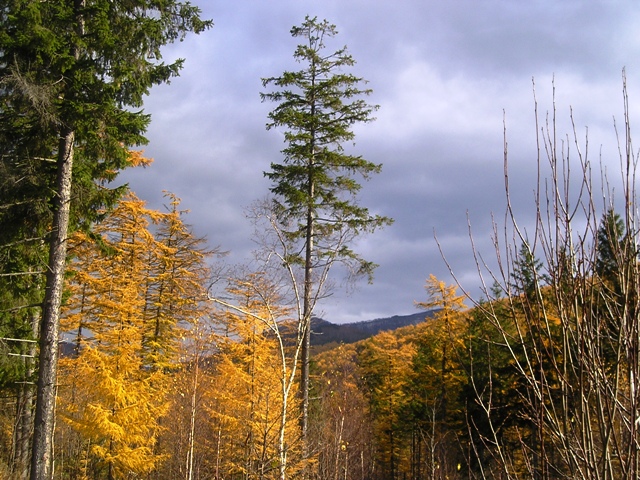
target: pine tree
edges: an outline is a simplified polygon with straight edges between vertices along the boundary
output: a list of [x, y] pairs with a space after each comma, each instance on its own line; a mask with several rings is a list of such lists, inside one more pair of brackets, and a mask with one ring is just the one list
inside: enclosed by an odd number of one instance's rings
[[[2, 127], [20, 134], [12, 139], [17, 144], [10, 161], [34, 164], [39, 177], [35, 184], [52, 186], [43, 202], [51, 207], [51, 226], [47, 241], [49, 254], [40, 339], [38, 388], [31, 472], [32, 479], [50, 478], [58, 352], [59, 312], [62, 296], [68, 232], [82, 213], [91, 216], [92, 208], [104, 204], [112, 204], [116, 196], [94, 182], [108, 183], [127, 163], [128, 147], [142, 143], [149, 118], [139, 110], [151, 86], [166, 82], [177, 74], [182, 64], [180, 60], [170, 64], [161, 63], [161, 48], [192, 31], [199, 32], [211, 25], [199, 19], [199, 10], [187, 3], [172, 1], [97, 2], [90, 0], [44, 2], [7, 0], [2, 4], [0, 16], [0, 81], [2, 85], [3, 113], [10, 122]], [[38, 114], [20, 115], [30, 108]], [[73, 192], [85, 193], [80, 202]]]
[[300, 245], [285, 259], [289, 267], [300, 266], [303, 278], [299, 294], [301, 302], [299, 316], [303, 338], [301, 359], [302, 431], [306, 438], [308, 415], [310, 321], [315, 303], [322, 293], [329, 266], [342, 261], [353, 273], [371, 276], [375, 265], [356, 254], [347, 244], [356, 236], [390, 223], [390, 219], [377, 215], [371, 215], [367, 209], [358, 205], [355, 197], [361, 186], [356, 177], [367, 178], [380, 171], [381, 166], [346, 152], [343, 144], [354, 140], [352, 128], [355, 124], [371, 122], [377, 106], [368, 105], [364, 98], [372, 91], [362, 87], [364, 80], [343, 71], [356, 63], [344, 47], [330, 54], [325, 53], [325, 41], [337, 35], [336, 27], [325, 20], [321, 21], [307, 16], [301, 26], [291, 28], [292, 37], [301, 37], [304, 42], [295, 49], [294, 59], [304, 65], [301, 70], [263, 79], [263, 86], [273, 86], [275, 91], [261, 94], [262, 100], [275, 102], [279, 105], [270, 113], [267, 129], [283, 127], [286, 145], [282, 151], [283, 163], [271, 163], [271, 171], [264, 173], [273, 183], [271, 191], [274, 195], [273, 208], [285, 241]]

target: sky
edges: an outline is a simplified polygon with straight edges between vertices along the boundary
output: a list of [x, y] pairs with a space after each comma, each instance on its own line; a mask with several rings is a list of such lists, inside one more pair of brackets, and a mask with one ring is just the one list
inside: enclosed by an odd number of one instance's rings
[[541, 120], [555, 107], [561, 139], [571, 134], [570, 113], [582, 141], [588, 132], [589, 154], [614, 170], [619, 163], [614, 124], [623, 124], [622, 71], [626, 72], [632, 126], [640, 124], [640, 4], [634, 1], [601, 0], [465, 0], [192, 0], [215, 25], [212, 29], [165, 48], [164, 59], [185, 58], [184, 69], [170, 84], [154, 87], [144, 105], [152, 117], [145, 154], [155, 160], [149, 168], [124, 172], [120, 178], [151, 207], [163, 209], [165, 189], [180, 197], [195, 233], [229, 253], [224, 261], [232, 265], [250, 262], [254, 250], [253, 227], [245, 214], [252, 203], [265, 197], [271, 185], [263, 174], [272, 163], [282, 161], [283, 133], [265, 129], [268, 114], [276, 104], [260, 103], [261, 79], [304, 67], [293, 61], [293, 53], [300, 40], [290, 36], [291, 27], [301, 24], [307, 15], [332, 22], [340, 33], [326, 44], [328, 54], [346, 45], [357, 63], [350, 72], [367, 80], [373, 92], [367, 101], [380, 106], [374, 123], [355, 126], [355, 153], [383, 166], [380, 174], [364, 183], [358, 201], [372, 212], [394, 218], [395, 224], [360, 240], [353, 246], [363, 257], [378, 264], [373, 284], [359, 283], [355, 291], [337, 290], [316, 309], [316, 314], [335, 324], [416, 313], [415, 301], [425, 301], [425, 280], [432, 274], [450, 284], [456, 281], [476, 300], [482, 295], [473, 250], [478, 251], [491, 269], [497, 266], [492, 237], [494, 220], [500, 236], [505, 222], [504, 131], [508, 142], [509, 183], [514, 211], [521, 226], [532, 225], [535, 209], [534, 194], [537, 178], [537, 158], [534, 92]]

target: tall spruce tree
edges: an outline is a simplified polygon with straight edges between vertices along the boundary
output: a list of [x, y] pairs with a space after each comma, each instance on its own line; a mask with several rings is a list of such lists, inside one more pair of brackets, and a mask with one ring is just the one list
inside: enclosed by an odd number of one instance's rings
[[344, 151], [343, 144], [354, 140], [353, 125], [373, 121], [372, 113], [379, 107], [370, 105], [364, 99], [372, 91], [363, 87], [364, 80], [345, 71], [356, 63], [344, 47], [332, 53], [325, 53], [325, 41], [337, 34], [336, 27], [327, 21], [307, 16], [302, 24], [292, 28], [291, 35], [305, 40], [295, 50], [294, 59], [304, 67], [297, 71], [285, 71], [281, 76], [262, 79], [264, 87], [273, 87], [273, 91], [261, 94], [262, 100], [279, 103], [270, 114], [266, 129], [283, 128], [286, 146], [282, 151], [283, 163], [272, 163], [270, 171], [264, 174], [272, 181], [273, 207], [284, 239], [300, 248], [290, 250], [300, 252], [286, 256], [288, 267], [297, 266], [302, 269], [299, 297], [299, 331], [303, 338], [301, 356], [302, 436], [306, 440], [308, 415], [310, 322], [314, 306], [326, 279], [327, 267], [338, 261], [346, 264], [353, 272], [371, 277], [375, 264], [363, 259], [349, 247], [348, 241], [361, 233], [370, 232], [391, 222], [389, 218], [372, 214], [357, 203], [356, 195], [361, 187], [357, 177], [368, 179], [370, 175], [380, 171], [381, 166]]
[[633, 257], [633, 251], [626, 251], [632, 244], [629, 240], [625, 230], [625, 225], [623, 219], [613, 209], [609, 209], [603, 215], [596, 236], [596, 249], [595, 272], [608, 288], [617, 294], [620, 294], [619, 274], [626, 267], [620, 259]]
[[[178, 74], [183, 61], [166, 64], [161, 61], [161, 48], [191, 32], [201, 32], [212, 24], [200, 19], [200, 10], [187, 2], [151, 0], [115, 1], [83, 0], [63, 1], [3, 0], [0, 6], [0, 79], [3, 115], [13, 122], [2, 125], [21, 134], [12, 137], [13, 147], [2, 160], [17, 165], [30, 164], [43, 179], [36, 184], [51, 185], [46, 200], [51, 209], [47, 273], [41, 318], [38, 384], [31, 466], [31, 479], [51, 478], [52, 439], [58, 354], [59, 315], [65, 266], [68, 231], [85, 213], [88, 218], [97, 205], [112, 203], [117, 196], [98, 186], [113, 180], [118, 171], [128, 165], [127, 147], [145, 143], [144, 133], [150, 118], [140, 111], [144, 96], [154, 84], [161, 84]], [[37, 112], [25, 116], [24, 111]]]

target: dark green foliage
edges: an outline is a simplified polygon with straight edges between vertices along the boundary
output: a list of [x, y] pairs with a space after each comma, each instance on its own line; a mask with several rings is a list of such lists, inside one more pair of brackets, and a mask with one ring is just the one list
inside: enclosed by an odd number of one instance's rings
[[[74, 129], [76, 142], [71, 228], [81, 223], [88, 224], [95, 219], [97, 208], [113, 205], [123, 191], [104, 188], [128, 163], [128, 150], [131, 146], [145, 143], [144, 133], [150, 117], [137, 109], [152, 85], [167, 81], [179, 71], [182, 61], [167, 64], [161, 63], [160, 47], [192, 30], [200, 31], [210, 25], [198, 18], [198, 10], [188, 4], [155, 1], [133, 2], [93, 1], [80, 2], [3, 0], [0, 5], [0, 96], [3, 100], [0, 115], [0, 264], [3, 273], [44, 270], [47, 252], [42, 241], [51, 223], [59, 138], [64, 129]], [[31, 276], [22, 280], [11, 279], [12, 287], [32, 289], [42, 280]]]
[[286, 146], [282, 151], [284, 163], [271, 163], [271, 171], [264, 173], [273, 183], [271, 191], [274, 195], [272, 208], [277, 220], [278, 235], [287, 252], [282, 257], [297, 289], [294, 270], [298, 270], [303, 280], [297, 294], [299, 300], [298, 313], [301, 371], [300, 389], [302, 400], [302, 444], [307, 444], [309, 374], [310, 324], [315, 302], [326, 294], [324, 290], [330, 267], [336, 263], [342, 263], [352, 276], [366, 275], [371, 281], [375, 264], [362, 258], [350, 248], [350, 242], [361, 233], [373, 232], [376, 228], [392, 223], [388, 218], [372, 214], [356, 202], [356, 195], [361, 186], [355, 176], [365, 179], [380, 171], [381, 166], [344, 151], [343, 143], [354, 141], [353, 124], [372, 122], [372, 114], [378, 107], [368, 105], [364, 99], [371, 91], [361, 87], [362, 79], [342, 71], [355, 63], [344, 47], [331, 54], [324, 54], [325, 40], [337, 34], [335, 26], [307, 16], [302, 25], [291, 30], [292, 36], [302, 38], [305, 42], [297, 47], [293, 57], [304, 66], [301, 70], [263, 79], [263, 86], [274, 86], [276, 91], [261, 94], [262, 101], [274, 101], [279, 104], [270, 114], [267, 129], [283, 127]]
[[596, 236], [597, 246], [596, 251], [597, 255], [595, 268], [598, 275], [604, 279], [610, 279], [614, 277], [619, 265], [620, 249], [624, 246], [625, 230], [624, 223], [621, 217], [613, 210], [608, 210], [603, 216]]
[[[466, 381], [462, 387], [460, 400], [464, 408], [464, 421], [467, 427], [467, 432], [461, 432], [468, 451], [467, 461], [471, 471], [477, 472], [482, 468], [488, 470], [495, 465], [491, 446], [497, 441], [502, 445], [509, 456], [520, 449], [519, 439], [515, 432], [524, 437], [529, 435], [531, 430], [529, 422], [523, 418], [522, 412], [527, 410], [524, 400], [526, 396], [526, 385], [518, 380], [518, 372], [511, 352], [520, 358], [525, 350], [517, 339], [517, 324], [505, 300], [498, 298], [499, 290], [495, 284], [492, 293], [496, 296], [496, 300], [479, 302], [478, 306], [468, 313], [469, 322], [465, 340], [467, 352], [461, 359], [461, 366], [466, 374]], [[493, 318], [499, 318], [505, 327], [502, 332], [493, 322]], [[511, 345], [506, 344], [505, 337], [513, 340]]]
[[624, 219], [611, 208], [603, 216], [596, 235], [596, 249], [595, 272], [601, 281], [603, 288], [603, 294], [614, 295], [620, 301], [624, 291], [629, 292], [634, 290], [633, 286], [628, 284], [634, 264], [630, 259], [637, 259], [638, 255], [631, 237], [626, 231]]
[[543, 265], [541, 261], [535, 257], [529, 245], [524, 241], [513, 262], [513, 266], [512, 281], [511, 285], [517, 293], [524, 293], [530, 301], [536, 295], [536, 291], [547, 282], [547, 277], [542, 272]]
[[603, 215], [596, 236], [595, 278], [597, 279], [598, 294], [592, 308], [592, 315], [604, 328], [604, 333], [601, 337], [599, 346], [605, 365], [606, 371], [613, 373], [618, 366], [615, 360], [617, 350], [627, 335], [621, 327], [627, 320], [636, 318], [637, 304], [637, 290], [634, 272], [636, 267], [637, 253], [633, 240], [627, 233], [624, 220], [613, 209], [609, 209]]
[[[188, 3], [157, 1], [53, 1], [1, 0], [0, 5], [0, 94], [2, 101], [0, 116], [0, 264], [3, 274], [45, 270], [47, 251], [43, 239], [51, 224], [59, 140], [63, 131], [74, 130], [75, 140], [72, 215], [71, 229], [81, 225], [90, 226], [99, 208], [113, 206], [125, 188], [113, 190], [104, 187], [129, 163], [128, 151], [132, 146], [147, 143], [143, 135], [151, 118], [139, 109], [151, 86], [169, 81], [180, 69], [182, 60], [167, 64], [161, 61], [161, 47], [184, 36], [189, 31], [200, 32], [212, 24], [199, 18], [199, 10]], [[23, 275], [6, 280], [7, 287], [18, 297], [41, 289], [42, 277]]]
[[188, 31], [201, 31], [211, 24], [198, 18], [199, 10], [188, 4], [159, 1], [121, 2], [117, 1], [49, 2], [3, 0], [0, 4], [0, 96], [2, 100], [0, 115], [0, 249], [1, 286], [4, 293], [0, 306], [1, 325], [11, 325], [19, 321], [7, 309], [40, 303], [44, 278], [40, 275], [25, 275], [24, 272], [44, 272], [47, 262], [46, 234], [51, 225], [59, 138], [64, 129], [74, 128], [76, 141], [71, 228], [94, 221], [99, 207], [112, 206], [124, 189], [111, 190], [104, 187], [129, 163], [128, 148], [145, 142], [144, 133], [150, 117], [137, 109], [152, 85], [166, 82], [178, 73], [182, 60], [167, 65], [161, 61], [160, 47], [181, 37]]
[[[279, 104], [269, 115], [268, 129], [283, 127], [286, 146], [282, 151], [284, 156], [283, 163], [271, 163], [271, 171], [264, 173], [273, 183], [271, 190], [275, 195], [274, 204], [291, 240], [301, 239], [305, 242], [309, 241], [309, 223], [313, 224], [313, 236], [325, 243], [335, 235], [354, 234], [371, 231], [390, 222], [388, 218], [370, 214], [367, 209], [358, 205], [354, 198], [361, 187], [355, 176], [360, 176], [364, 179], [380, 171], [381, 166], [346, 152], [343, 145], [354, 140], [353, 125], [373, 121], [372, 113], [379, 107], [367, 104], [364, 98], [372, 92], [362, 87], [363, 79], [342, 71], [356, 63], [344, 47], [331, 54], [324, 53], [325, 41], [337, 34], [336, 28], [328, 22], [306, 17], [305, 22], [291, 31], [292, 36], [304, 38], [305, 42], [297, 47], [293, 57], [305, 67], [295, 72], [284, 72], [280, 77], [263, 78], [263, 86], [274, 86], [277, 91], [261, 94], [262, 100], [275, 102]], [[339, 250], [314, 248], [314, 255], [356, 260], [359, 273], [370, 275], [375, 265], [359, 257], [343, 243]], [[304, 262], [304, 258], [290, 260]]]
[[0, 56], [0, 94], [3, 98], [2, 129], [3, 167], [19, 172], [27, 169], [34, 177], [21, 189], [27, 192], [29, 183], [37, 188], [29, 201], [42, 205], [42, 197], [51, 199], [59, 137], [64, 128], [74, 130], [76, 144], [74, 167], [74, 216], [76, 222], [86, 220], [99, 206], [112, 205], [121, 192], [112, 192], [100, 187], [114, 179], [118, 171], [128, 166], [128, 149], [147, 142], [143, 135], [151, 118], [139, 109], [151, 86], [169, 81], [180, 69], [182, 60], [167, 64], [161, 61], [161, 47], [184, 36], [189, 31], [201, 31], [211, 24], [198, 18], [199, 10], [187, 3], [157, 1], [102, 1], [50, 2], [4, 0], [1, 5]]
[[[43, 303], [41, 316], [40, 363], [34, 456], [39, 468], [48, 462], [50, 446], [41, 449], [41, 439], [50, 438], [53, 422], [53, 402], [58, 350], [57, 335], [68, 231], [81, 227], [88, 229], [98, 218], [97, 209], [112, 207], [126, 188], [107, 189], [120, 170], [131, 165], [129, 149], [146, 142], [144, 135], [150, 119], [140, 108], [151, 87], [168, 81], [179, 72], [182, 62], [164, 63], [161, 59], [161, 48], [191, 32], [201, 32], [212, 24], [199, 18], [199, 9], [186, 3], [169, 0], [51, 0], [0, 0], [0, 174], [0, 269], [10, 285], [0, 307], [4, 327], [20, 323], [13, 313], [26, 304]], [[49, 271], [46, 281], [41, 277], [23, 272]], [[49, 476], [47, 472], [31, 470], [31, 477]]]

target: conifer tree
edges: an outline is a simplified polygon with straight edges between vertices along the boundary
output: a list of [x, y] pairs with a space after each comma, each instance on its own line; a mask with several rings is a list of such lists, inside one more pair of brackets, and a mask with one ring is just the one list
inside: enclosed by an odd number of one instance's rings
[[[298, 360], [300, 345], [296, 338], [289, 316], [290, 309], [280, 305], [281, 296], [278, 289], [263, 272], [256, 272], [230, 281], [228, 292], [234, 298], [234, 305], [226, 304], [218, 299], [220, 305], [226, 307], [219, 319], [225, 327], [225, 336], [220, 339], [221, 352], [217, 366], [218, 384], [216, 408], [210, 411], [220, 424], [220, 431], [227, 433], [226, 445], [236, 445], [228, 454], [227, 460], [235, 469], [247, 472], [249, 477], [285, 479], [295, 475], [305, 463], [300, 461], [297, 390]], [[238, 450], [237, 445], [244, 446]]]
[[379, 107], [367, 104], [364, 98], [372, 91], [363, 87], [364, 80], [344, 71], [356, 63], [344, 47], [332, 53], [325, 53], [325, 42], [337, 34], [336, 26], [307, 16], [302, 24], [292, 28], [291, 34], [304, 40], [294, 52], [294, 59], [303, 65], [302, 70], [285, 72], [277, 77], [263, 78], [263, 85], [275, 87], [273, 92], [261, 93], [262, 100], [279, 104], [269, 115], [268, 129], [283, 128], [286, 146], [282, 151], [283, 163], [271, 163], [271, 171], [264, 173], [273, 183], [271, 191], [275, 196], [272, 207], [279, 222], [279, 228], [285, 241], [298, 246], [291, 249], [285, 260], [288, 266], [301, 269], [303, 279], [298, 293], [300, 330], [303, 337], [301, 361], [302, 429], [306, 437], [308, 414], [310, 322], [315, 303], [322, 295], [328, 268], [336, 262], [342, 262], [355, 274], [371, 276], [375, 265], [361, 257], [350, 248], [349, 243], [358, 234], [370, 232], [391, 222], [389, 218], [372, 214], [356, 202], [356, 195], [361, 187], [357, 177], [365, 179], [380, 171], [381, 166], [344, 151], [344, 143], [354, 141], [353, 125], [373, 121], [372, 113]]
[[[61, 404], [62, 417], [90, 444], [90, 457], [95, 464], [92, 476], [100, 478], [118, 478], [128, 471], [142, 473], [149, 472], [157, 460], [153, 452], [158, 419], [164, 407], [162, 385], [162, 372], [144, 369], [142, 349], [145, 298], [143, 288], [145, 283], [148, 251], [158, 251], [158, 246], [149, 230], [151, 220], [160, 214], [144, 209], [144, 203], [134, 198], [120, 202], [116, 210], [95, 228], [95, 233], [101, 236], [106, 253], [101, 252], [89, 236], [78, 232], [74, 239], [73, 252], [75, 259], [70, 270], [73, 276], [74, 291], [82, 292], [82, 297], [70, 299], [68, 307], [72, 315], [64, 323], [65, 329], [75, 328], [79, 345], [77, 357], [65, 361], [65, 373], [82, 402], [70, 402], [64, 392]], [[80, 327], [85, 334], [80, 336]]]
[[[107, 189], [97, 188], [95, 182], [109, 182], [127, 163], [127, 147], [146, 142], [143, 136], [150, 118], [139, 110], [152, 85], [166, 82], [178, 73], [182, 60], [167, 64], [161, 61], [161, 48], [192, 31], [199, 32], [211, 25], [199, 18], [199, 10], [187, 3], [172, 0], [168, 1], [101, 2], [89, 0], [39, 2], [6, 0], [0, 9], [0, 77], [3, 112], [12, 123], [2, 126], [20, 133], [12, 139], [17, 145], [8, 161], [35, 164], [39, 185], [53, 186], [43, 203], [51, 206], [51, 226], [47, 241], [49, 253], [40, 338], [39, 368], [31, 476], [34, 480], [50, 477], [58, 351], [59, 313], [62, 293], [68, 231], [78, 218], [71, 216], [83, 212], [87, 215], [98, 205], [113, 203], [114, 197]], [[86, 193], [81, 200], [72, 194], [79, 191]], [[23, 112], [30, 109], [38, 114], [23, 116]]]
[[462, 340], [465, 328], [462, 312], [465, 308], [463, 296], [457, 295], [457, 286], [447, 284], [430, 274], [425, 286], [428, 298], [426, 302], [418, 302], [417, 306], [422, 309], [434, 310], [433, 316], [427, 320], [421, 335], [416, 342], [417, 351], [412, 362], [412, 374], [410, 388], [412, 396], [411, 409], [413, 426], [422, 432], [420, 436], [426, 444], [427, 465], [431, 467], [427, 475], [434, 479], [436, 465], [441, 471], [441, 475], [449, 475], [454, 473], [457, 465], [455, 448], [457, 443], [454, 425], [456, 419], [460, 419], [458, 400], [463, 382], [463, 373], [460, 367], [460, 361], [463, 344]]
[[[168, 406], [168, 367], [177, 365], [177, 343], [185, 336], [187, 324], [203, 314], [202, 308], [208, 277], [205, 261], [211, 252], [201, 247], [202, 240], [194, 237], [180, 219], [177, 198], [172, 196], [172, 211], [163, 213], [148, 209], [132, 194], [118, 203], [118, 207], [94, 228], [93, 237], [77, 231], [72, 243], [73, 261], [71, 265], [70, 298], [67, 305], [68, 313], [63, 322], [63, 329], [76, 336], [76, 356], [64, 360], [66, 389], [61, 392], [61, 408], [64, 420], [78, 432], [86, 444], [94, 478], [105, 476], [110, 479], [123, 476], [125, 472], [149, 473], [163, 456], [154, 448], [161, 428], [160, 421]], [[153, 296], [148, 293], [161, 291], [164, 285], [171, 285], [172, 295]], [[164, 232], [171, 225], [173, 246], [169, 247]], [[172, 307], [159, 313], [155, 308], [163, 300]], [[156, 326], [161, 320], [163, 326], [159, 334]], [[151, 337], [154, 341], [150, 348], [146, 341]]]
[[410, 471], [406, 457], [405, 438], [402, 419], [405, 414], [407, 403], [407, 385], [410, 377], [411, 361], [416, 352], [415, 345], [409, 336], [401, 337], [394, 332], [382, 332], [358, 345], [358, 354], [361, 374], [374, 417], [373, 427], [377, 442], [377, 464], [382, 478], [397, 478]]
[[149, 250], [147, 254], [148, 258], [146, 279], [144, 283], [145, 295], [144, 317], [145, 327], [143, 342], [145, 353], [145, 365], [155, 368], [174, 367], [179, 347], [178, 342], [186, 334], [185, 327], [196, 321], [204, 314], [203, 303], [206, 299], [206, 288], [211, 274], [206, 260], [221, 253], [217, 248], [211, 249], [207, 247], [205, 238], [194, 236], [190, 226], [183, 221], [183, 216], [188, 212], [180, 210], [180, 198], [166, 191], [165, 197], [169, 200], [168, 211], [163, 213], [157, 220], [154, 234], [157, 250]]

